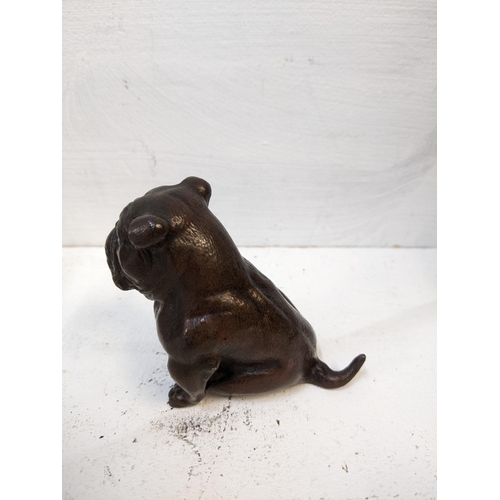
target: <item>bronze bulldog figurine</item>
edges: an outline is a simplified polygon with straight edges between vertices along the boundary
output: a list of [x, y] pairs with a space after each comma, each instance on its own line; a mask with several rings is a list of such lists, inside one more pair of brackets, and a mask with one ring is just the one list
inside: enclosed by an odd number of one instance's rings
[[176, 383], [169, 392], [169, 404], [173, 407], [185, 407], [199, 403], [208, 391], [224, 396], [263, 393], [303, 383], [310, 383], [325, 388], [335, 388], [345, 385], [354, 377], [365, 361], [365, 354], [358, 355], [344, 370], [334, 371], [317, 357], [315, 332], [291, 302], [273, 283], [242, 256], [224, 227], [208, 208], [211, 191], [210, 184], [201, 178], [189, 177], [177, 185], [157, 187], [126, 206], [106, 242], [106, 255], [114, 282], [122, 290], [136, 289], [154, 302], [154, 310], [160, 342], [168, 354], [168, 370]]

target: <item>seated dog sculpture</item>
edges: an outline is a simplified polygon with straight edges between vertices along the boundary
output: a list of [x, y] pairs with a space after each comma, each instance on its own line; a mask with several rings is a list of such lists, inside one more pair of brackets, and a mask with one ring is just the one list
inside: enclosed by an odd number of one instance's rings
[[317, 357], [315, 332], [286, 296], [266, 277], [241, 255], [226, 230], [208, 208], [212, 188], [204, 179], [189, 177], [177, 185], [157, 187], [131, 203], [123, 210], [118, 221], [106, 240], [106, 255], [114, 282], [122, 290], [136, 289], [153, 301], [159, 339], [168, 354], [168, 370], [176, 383], [169, 392], [169, 404], [173, 407], [184, 407], [196, 404], [204, 398], [207, 390], [220, 395], [242, 395], [272, 391], [302, 383], [311, 383], [324, 388], [335, 388], [345, 385], [354, 377], [365, 361], [365, 354], [358, 355], [343, 371], [333, 371]]

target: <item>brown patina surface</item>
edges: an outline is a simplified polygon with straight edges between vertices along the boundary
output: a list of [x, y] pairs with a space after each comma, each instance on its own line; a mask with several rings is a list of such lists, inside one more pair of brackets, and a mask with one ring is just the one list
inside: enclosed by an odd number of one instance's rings
[[208, 208], [211, 192], [210, 184], [201, 178], [189, 177], [177, 185], [157, 187], [131, 203], [123, 210], [105, 245], [107, 258], [114, 282], [122, 290], [135, 289], [153, 301], [159, 339], [168, 355], [168, 370], [176, 383], [169, 392], [169, 404], [173, 407], [191, 406], [202, 400], [207, 391], [222, 395], [254, 394], [271, 391], [302, 383], [311, 383], [324, 388], [335, 388], [345, 385], [354, 377], [365, 361], [365, 354], [359, 354], [344, 370], [334, 371], [317, 357], [315, 333], [288, 298], [265, 276], [242, 256], [224, 227]]

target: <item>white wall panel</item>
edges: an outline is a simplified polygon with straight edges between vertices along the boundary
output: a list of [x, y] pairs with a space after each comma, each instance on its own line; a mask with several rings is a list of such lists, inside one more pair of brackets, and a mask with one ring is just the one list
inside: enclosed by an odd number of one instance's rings
[[412, 0], [291, 1], [284, 0], [243, 2], [238, 0], [190, 1], [119, 0], [109, 2], [66, 0], [63, 5], [63, 228], [65, 245], [101, 245], [124, 205], [156, 185], [179, 183], [187, 175], [201, 176], [213, 184], [212, 208], [239, 245], [388, 246], [436, 246], [436, 14], [434, 1]]

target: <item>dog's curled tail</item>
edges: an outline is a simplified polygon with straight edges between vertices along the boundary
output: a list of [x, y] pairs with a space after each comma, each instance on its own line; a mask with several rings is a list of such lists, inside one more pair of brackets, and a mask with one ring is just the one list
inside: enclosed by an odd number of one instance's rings
[[323, 388], [330, 389], [341, 387], [348, 383], [357, 373], [365, 362], [366, 358], [365, 354], [360, 354], [345, 368], [339, 371], [335, 371], [330, 368], [322, 361], [316, 358], [305, 378], [305, 382], [313, 384]]

